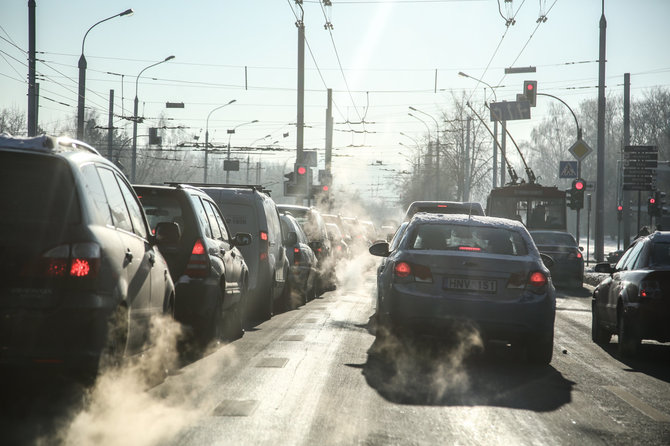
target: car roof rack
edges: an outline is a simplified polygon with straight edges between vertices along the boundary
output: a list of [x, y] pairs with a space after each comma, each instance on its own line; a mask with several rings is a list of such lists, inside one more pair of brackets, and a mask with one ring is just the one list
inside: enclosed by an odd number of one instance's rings
[[172, 186], [184, 185], [196, 187], [211, 187], [232, 188], [247, 189], [256, 190], [262, 193], [266, 193], [269, 197], [272, 191], [268, 189], [261, 185], [252, 185], [236, 184], [214, 183], [183, 182], [166, 182], [162, 183], [164, 184]]
[[[16, 137], [3, 132], [0, 136], [0, 146], [7, 148], [28, 150], [37, 152], [48, 153], [55, 153], [73, 149], [74, 150], [86, 151], [97, 155], [101, 155], [95, 148], [83, 142], [64, 136], [58, 137], [43, 135], [32, 137]], [[65, 147], [69, 149], [62, 149]]]

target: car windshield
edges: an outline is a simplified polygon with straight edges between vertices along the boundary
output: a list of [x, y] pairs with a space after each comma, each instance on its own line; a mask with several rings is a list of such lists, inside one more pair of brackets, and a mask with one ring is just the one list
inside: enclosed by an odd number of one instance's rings
[[415, 230], [413, 235], [409, 241], [409, 247], [413, 250], [455, 250], [481, 252], [495, 254], [520, 256], [528, 253], [524, 239], [518, 232], [504, 228], [460, 225], [452, 224], [420, 224]]

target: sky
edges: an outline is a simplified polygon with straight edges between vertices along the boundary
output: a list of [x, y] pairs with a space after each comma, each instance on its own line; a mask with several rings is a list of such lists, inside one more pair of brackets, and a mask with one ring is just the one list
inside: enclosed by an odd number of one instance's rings
[[[332, 1], [332, 7], [315, 0], [303, 0], [306, 43], [305, 66], [305, 149], [317, 149], [322, 169], [325, 140], [326, 89], [332, 88], [334, 105], [334, 184], [356, 183], [363, 195], [384, 198], [394, 194], [385, 185], [388, 178], [411, 166], [406, 159], [416, 141], [422, 142], [454, 95], [466, 94], [474, 102], [492, 99], [485, 83], [496, 87], [496, 99], [514, 101], [527, 79], [538, 80], [538, 91], [558, 96], [575, 109], [582, 100], [597, 98], [600, 0], [366, 0]], [[296, 145], [298, 31], [294, 23], [301, 13], [294, 0], [195, 0], [187, 2], [167, 0], [87, 1], [36, 0], [38, 68], [40, 87], [39, 124], [49, 131], [76, 117], [78, 60], [85, 31], [94, 23], [133, 7], [134, 15], [114, 18], [93, 28], [86, 38], [84, 53], [88, 62], [86, 105], [99, 113], [103, 126], [107, 121], [109, 89], [115, 90], [115, 125], [132, 131], [130, 123], [119, 116], [131, 116], [136, 83], [141, 113], [149, 127], [163, 115], [171, 125], [185, 126], [185, 144], [203, 136], [207, 126], [213, 144], [227, 144], [227, 129], [239, 126], [231, 137], [232, 147], [274, 145], [287, 150], [263, 155], [262, 162], [292, 164]], [[670, 88], [670, 26], [670, 0], [604, 0], [607, 23], [607, 55], [606, 80], [609, 93], [622, 94], [624, 73], [631, 73], [632, 100], [654, 87]], [[0, 108], [27, 109], [28, 1], [4, 0], [0, 23]], [[531, 128], [543, 119], [552, 100], [541, 96], [530, 120], [508, 122], [508, 128], [517, 142], [528, 140]], [[536, 67], [536, 73], [504, 75], [504, 67]], [[138, 80], [140, 70], [173, 54], [176, 58], [146, 70]], [[184, 109], [165, 109], [165, 102], [184, 102]], [[410, 105], [424, 113], [413, 113], [424, 121], [408, 115]], [[501, 14], [516, 21], [507, 27]], [[457, 75], [462, 71], [484, 83]], [[235, 103], [213, 111], [234, 99]]]

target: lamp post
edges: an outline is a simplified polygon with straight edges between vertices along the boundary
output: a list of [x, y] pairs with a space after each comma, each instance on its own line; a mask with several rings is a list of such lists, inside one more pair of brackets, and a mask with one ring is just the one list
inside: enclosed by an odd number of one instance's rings
[[[421, 150], [417, 140], [401, 131], [400, 133], [401, 135], [406, 137], [411, 140], [412, 140], [416, 147], [418, 153], [417, 154], [417, 159], [418, 161], [415, 166], [416, 171], [414, 171], [418, 174], [420, 173], [421, 163]], [[401, 142], [398, 144], [405, 146], [407, 146]]]
[[208, 155], [209, 143], [208, 124], [210, 117], [214, 111], [216, 111], [233, 103], [237, 101], [234, 99], [227, 103], [217, 107], [210, 111], [207, 117], [206, 122], [205, 145], [204, 173], [203, 182], [207, 184], [208, 178]]
[[167, 57], [163, 60], [156, 63], [150, 65], [146, 67], [140, 71], [136, 78], [136, 86], [134, 102], [133, 127], [133, 140], [132, 149], [131, 172], [131, 182], [135, 182], [136, 178], [137, 150], [137, 134], [138, 112], [138, 85], [139, 79], [142, 73], [148, 69], [173, 59], [176, 57], [172, 55]]
[[[436, 141], [436, 156], [435, 160], [436, 166], [435, 182], [436, 188], [436, 200], [439, 200], [440, 188], [439, 190], [440, 164], [440, 155], [439, 126], [437, 120], [433, 116], [414, 107], [410, 106], [409, 105], [409, 109], [427, 116], [433, 120], [436, 126], [436, 132], [437, 136]], [[410, 113], [410, 115], [416, 117]]]
[[77, 139], [82, 140], [84, 139], [84, 119], [85, 97], [85, 82], [87, 63], [84, 53], [85, 40], [89, 32], [96, 26], [104, 22], [112, 19], [116, 17], [120, 17], [133, 14], [133, 9], [129, 9], [99, 21], [90, 27], [86, 32], [83, 38], [81, 48], [81, 55], [78, 62], [79, 75], [78, 88], [77, 128]]
[[[494, 139], [493, 144], [493, 168], [492, 187], [495, 188], [497, 187], [497, 156], [497, 146], [498, 120], [494, 120], [494, 128], [493, 135]], [[489, 84], [482, 80], [478, 78], [473, 77], [461, 71], [458, 74], [463, 77], [469, 78], [481, 83], [482, 83], [490, 88], [494, 96], [494, 99], [497, 103], [497, 96], [494, 88]], [[504, 162], [502, 162], [501, 165], [501, 185], [504, 183]], [[505, 147], [506, 135], [505, 130], [503, 130], [503, 145], [500, 147]], [[505, 128], [506, 124], [504, 122], [503, 127]]]
[[[227, 155], [227, 159], [228, 165], [230, 161], [231, 147], [231, 138], [232, 134], [234, 134], [236, 129], [242, 126], [250, 124], [259, 122], [258, 120], [254, 120], [252, 121], [247, 122], [240, 124], [239, 124], [232, 129], [228, 129], [227, 132], [229, 136], [228, 138]], [[229, 170], [226, 170], [226, 184], [229, 184]]]

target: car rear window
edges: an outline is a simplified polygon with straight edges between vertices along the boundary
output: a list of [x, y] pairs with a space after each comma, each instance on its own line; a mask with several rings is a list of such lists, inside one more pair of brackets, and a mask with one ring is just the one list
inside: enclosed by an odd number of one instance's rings
[[521, 256], [529, 253], [526, 244], [522, 236], [517, 232], [509, 229], [489, 226], [473, 226], [449, 224], [422, 224], [415, 228], [408, 243], [411, 250], [457, 250], [489, 253], [493, 254]]
[[574, 239], [570, 234], [554, 233], [539, 233], [531, 232], [531, 235], [535, 243], [539, 245], [553, 245], [572, 246], [576, 246], [576, 243]]
[[44, 226], [49, 226], [54, 230], [59, 231], [63, 227], [70, 224], [77, 223], [81, 220], [81, 216], [74, 179], [67, 163], [60, 159], [51, 157], [4, 152], [0, 152], [0, 213], [10, 219], [12, 224], [20, 225], [25, 224]]
[[143, 206], [151, 229], [154, 231], [159, 222], [173, 222], [178, 224], [182, 232], [184, 231], [184, 215], [181, 203], [177, 196], [169, 191], [164, 192], [160, 191], [143, 191], [137, 190], [139, 198]]
[[222, 202], [218, 202], [219, 206], [222, 212], [224, 218], [232, 233], [245, 232], [257, 233], [259, 231], [258, 222], [256, 216], [255, 210], [252, 206], [237, 204], [229, 204]]
[[651, 265], [656, 266], [670, 266], [670, 243], [666, 242], [657, 242], [652, 245], [651, 256]]

